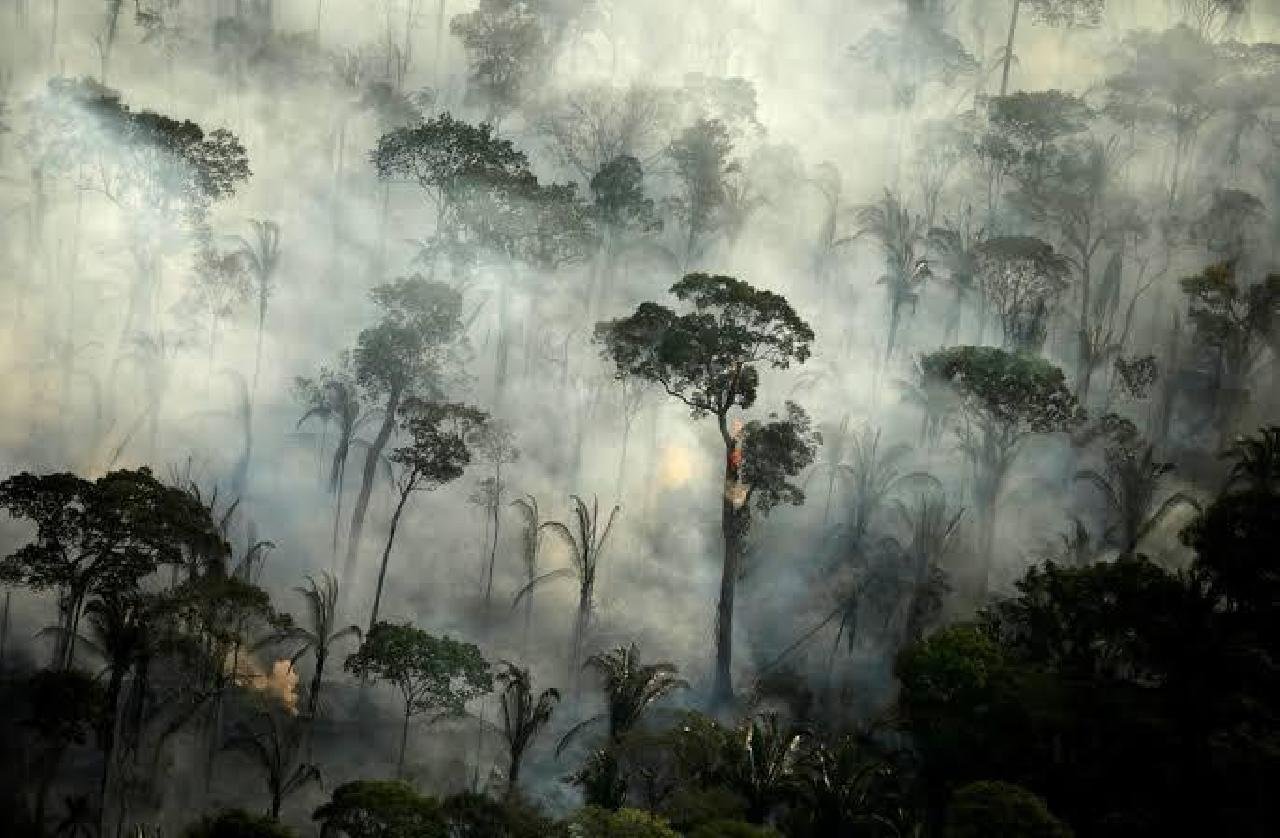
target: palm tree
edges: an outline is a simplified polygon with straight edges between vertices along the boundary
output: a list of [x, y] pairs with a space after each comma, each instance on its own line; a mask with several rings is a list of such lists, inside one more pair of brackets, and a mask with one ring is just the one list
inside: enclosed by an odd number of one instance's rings
[[607, 723], [608, 741], [609, 746], [617, 744], [640, 723], [645, 714], [655, 703], [675, 691], [689, 686], [685, 680], [678, 677], [678, 668], [670, 662], [642, 663], [637, 645], [633, 643], [628, 646], [620, 646], [611, 651], [594, 655], [586, 660], [584, 667], [594, 670], [600, 678], [607, 705], [607, 710], [576, 724], [562, 738], [557, 748], [557, 756], [585, 728], [603, 721]]
[[[954, 305], [947, 318], [945, 330], [945, 343], [949, 345], [956, 342], [960, 328], [962, 314], [970, 298], [974, 296], [977, 289], [978, 261], [978, 248], [986, 239], [986, 228], [974, 228], [972, 206], [966, 205], [960, 217], [954, 221], [947, 221], [944, 226], [931, 228], [927, 235], [927, 242], [930, 250], [947, 270], [947, 279], [954, 292]], [[978, 342], [981, 343], [985, 314], [979, 311]]]
[[358, 387], [349, 375], [323, 372], [318, 383], [304, 378], [296, 379], [295, 386], [307, 409], [296, 423], [299, 428], [310, 419], [314, 418], [336, 425], [338, 432], [328, 477], [328, 489], [334, 495], [335, 507], [332, 537], [332, 550], [336, 560], [345, 471], [352, 445], [371, 450], [369, 443], [355, 436], [362, 425], [379, 415], [379, 411], [364, 411]]
[[826, 497], [823, 514], [823, 523], [824, 529], [829, 521], [830, 511], [836, 483], [842, 474], [849, 437], [849, 417], [845, 414], [838, 425], [828, 424], [821, 430], [822, 444], [819, 455], [810, 474], [809, 479], [820, 474], [827, 478]]
[[771, 808], [795, 785], [800, 747], [804, 737], [801, 732], [781, 724], [777, 713], [768, 713], [744, 722], [739, 728], [733, 759], [728, 764], [726, 773], [729, 786], [747, 801], [747, 821], [757, 824], [763, 823]]
[[919, 256], [918, 249], [924, 239], [924, 220], [908, 210], [894, 193], [886, 189], [880, 202], [861, 206], [857, 213], [860, 235], [869, 235], [878, 240], [883, 252], [888, 272], [877, 281], [886, 286], [889, 298], [889, 327], [885, 356], [885, 363], [892, 357], [903, 306], [909, 304], [914, 308], [918, 300], [918, 290], [930, 275], [928, 262]]
[[[511, 505], [520, 511], [523, 524], [521, 532], [521, 560], [526, 576], [525, 587], [532, 585], [538, 576], [538, 563], [543, 523], [540, 518], [538, 503], [534, 495], [526, 495], [513, 501]], [[525, 597], [524, 638], [528, 640], [532, 619], [533, 593], [530, 589]]]
[[558, 690], [551, 688], [544, 690], [535, 698], [529, 670], [503, 660], [504, 670], [497, 675], [495, 680], [503, 687], [500, 697], [503, 725], [503, 734], [507, 744], [510, 756], [507, 791], [508, 795], [514, 794], [518, 788], [521, 763], [530, 746], [549, 721], [560, 697]]
[[290, 659], [291, 667], [308, 652], [315, 655], [315, 664], [307, 699], [306, 716], [310, 719], [316, 719], [326, 662], [335, 644], [351, 637], [361, 640], [362, 634], [360, 628], [354, 624], [337, 629], [339, 583], [331, 573], [323, 572], [318, 583], [314, 577], [306, 577], [307, 587], [296, 587], [292, 589], [304, 598], [308, 613], [309, 626], [291, 625], [274, 633], [256, 646], [281, 643], [298, 643], [298, 648]]
[[908, 641], [919, 640], [930, 623], [935, 620], [942, 606], [942, 600], [947, 590], [946, 577], [942, 567], [960, 544], [960, 523], [964, 512], [963, 508], [952, 508], [943, 494], [933, 493], [918, 498], [914, 507], [910, 509], [899, 501], [897, 510], [911, 536], [903, 553], [908, 561], [911, 583], [901, 639]]
[[579, 590], [578, 608], [573, 629], [569, 659], [569, 675], [576, 696], [578, 691], [577, 676], [583, 645], [593, 611], [593, 599], [600, 559], [608, 537], [621, 507], [615, 504], [602, 530], [600, 524], [598, 497], [589, 508], [576, 494], [570, 498], [575, 512], [576, 535], [565, 523], [554, 521], [541, 525], [558, 536], [569, 550], [572, 567], [558, 569], [534, 578], [517, 593], [513, 604], [517, 605], [538, 586], [554, 579], [577, 576]]
[[867, 426], [852, 437], [849, 447], [849, 461], [839, 465], [840, 472], [850, 484], [853, 495], [851, 530], [854, 544], [862, 544], [874, 516], [893, 492], [908, 484], [925, 484], [932, 488], [941, 488], [937, 479], [924, 472], [900, 473], [898, 465], [912, 451], [908, 445], [899, 444], [880, 449], [881, 431]]
[[1093, 469], [1079, 470], [1075, 479], [1089, 482], [1099, 490], [1105, 500], [1112, 522], [1104, 534], [1104, 540], [1120, 549], [1119, 558], [1131, 558], [1140, 543], [1173, 512], [1184, 506], [1200, 511], [1200, 503], [1187, 493], [1175, 492], [1155, 507], [1155, 497], [1162, 477], [1174, 469], [1172, 464], [1154, 461], [1154, 447], [1150, 444], [1122, 444], [1107, 448], [1105, 474]]
[[273, 280], [280, 261], [280, 227], [275, 221], [249, 220], [254, 232], [253, 243], [243, 237], [238, 237], [243, 255], [248, 264], [253, 282], [258, 308], [257, 334], [253, 377], [250, 395], [256, 398], [260, 372], [264, 331], [270, 297], [274, 289]]
[[303, 726], [284, 717], [279, 710], [269, 706], [258, 713], [259, 725], [242, 724], [223, 746], [228, 750], [238, 750], [252, 758], [265, 775], [270, 796], [270, 815], [277, 820], [283, 800], [309, 783], [321, 781], [320, 772], [317, 766], [301, 759], [304, 730]]
[[947, 419], [956, 407], [955, 391], [948, 382], [934, 376], [926, 375], [918, 358], [914, 363], [914, 372], [910, 380], [900, 379], [894, 381], [901, 393], [900, 400], [915, 406], [921, 413], [920, 443], [932, 449], [936, 448], [940, 439]]
[[1248, 490], [1273, 494], [1280, 486], [1280, 424], [1261, 428], [1255, 437], [1238, 437], [1222, 456], [1234, 460], [1224, 491], [1229, 491], [1242, 486]]

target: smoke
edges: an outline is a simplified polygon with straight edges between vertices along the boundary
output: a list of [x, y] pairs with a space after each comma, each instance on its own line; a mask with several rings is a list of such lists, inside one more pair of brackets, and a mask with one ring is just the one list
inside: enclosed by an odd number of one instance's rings
[[[278, 608], [302, 613], [292, 589], [306, 575], [341, 568], [347, 519], [332, 544], [335, 498], [326, 488], [335, 429], [302, 417], [291, 382], [334, 364], [378, 314], [367, 294], [377, 283], [427, 269], [418, 256], [435, 214], [416, 185], [378, 182], [368, 156], [381, 132], [406, 120], [374, 95], [392, 89], [430, 116], [446, 111], [479, 122], [485, 110], [466, 104], [467, 60], [446, 19], [475, 5], [441, 0], [446, 30], [437, 32], [437, 5], [416, 0], [276, 0], [272, 25], [214, 29], [234, 14], [234, 2], [141, 3], [159, 17], [123, 12], [107, 64], [102, 4], [62, 4], [56, 30], [47, 4], [29, 4], [25, 19], [6, 9], [0, 197], [0, 271], [8, 284], [0, 316], [0, 350], [9, 383], [0, 406], [0, 465], [5, 473], [69, 469], [93, 476], [111, 467], [188, 465], [197, 483], [226, 493], [251, 438], [253, 452], [234, 540], [275, 542], [261, 577]], [[682, 234], [670, 212], [655, 247], [626, 254], [613, 286], [596, 301], [585, 290], [593, 263], [540, 272], [518, 265], [479, 266], [460, 287], [471, 312], [469, 382], [448, 395], [496, 413], [515, 431], [520, 458], [504, 468], [493, 604], [484, 605], [487, 515], [469, 499], [487, 469], [478, 461], [460, 481], [413, 498], [392, 551], [382, 617], [475, 640], [489, 657], [532, 664], [537, 686], [564, 685], [578, 586], [566, 579], [537, 588], [529, 631], [509, 601], [525, 582], [513, 498], [534, 495], [546, 520], [569, 520], [571, 494], [623, 507], [603, 557], [588, 651], [636, 640], [646, 659], [672, 660], [699, 689], [710, 682], [720, 552], [721, 442], [717, 429], [653, 387], [633, 402], [590, 340], [594, 321], [624, 315], [644, 299], [665, 302], [681, 267], [728, 274], [784, 295], [818, 335], [811, 360], [784, 371], [762, 371], [757, 418], [794, 398], [823, 426], [878, 427], [888, 445], [908, 445], [900, 471], [929, 471], [957, 505], [968, 506], [973, 473], [954, 444], [922, 441], [920, 412], [904, 395], [915, 357], [983, 327], [972, 319], [955, 326], [956, 298], [939, 279], [905, 309], [892, 356], [886, 359], [885, 258], [872, 237], [858, 236], [855, 209], [892, 189], [914, 208], [925, 201], [925, 123], [965, 112], [997, 86], [1007, 2], [956, 3], [947, 25], [974, 55], [979, 69], [966, 75], [921, 76], [909, 102], [894, 97], [898, 60], [880, 67], [852, 48], [898, 25], [898, 2], [603, 2], [562, 44], [547, 77], [501, 125], [501, 135], [528, 154], [541, 182], [585, 181], [545, 126], [557, 105], [595, 89], [623, 113], [627, 89], [652, 91], [665, 103], [633, 150], [644, 162], [646, 192], [664, 212], [677, 192], [677, 174], [661, 150], [676, 133], [703, 115], [722, 119], [731, 131], [741, 223], [682, 266]], [[233, 132], [245, 145], [253, 177], [209, 211], [211, 244], [228, 251], [256, 218], [278, 222], [282, 255], [269, 303], [257, 390], [249, 393], [257, 349], [256, 305], [239, 299], [212, 323], [190, 307], [197, 235], [170, 216], [143, 220], [87, 167], [36, 184], [27, 107], [52, 78], [102, 77], [130, 107]], [[745, 680], [831, 612], [851, 580], [829, 569], [847, 548], [837, 528], [848, 516], [848, 493], [806, 476], [807, 504], [755, 519], [739, 611], [738, 675]], [[1098, 528], [1104, 513], [1071, 480], [1078, 453], [1064, 441], [1029, 446], [1004, 497], [992, 583], [1004, 590], [1074, 513]], [[1112, 5], [1099, 28], [1063, 30], [1028, 23], [1019, 34], [1013, 89], [1091, 90], [1119, 63], [1125, 31], [1168, 26], [1173, 3], [1135, 0]], [[366, 623], [394, 494], [379, 476], [356, 569], [337, 624]], [[850, 667], [837, 668], [871, 706], [891, 691], [890, 665], [870, 607], [845, 630], [855, 637]], [[1202, 268], [1204, 255], [1187, 246], [1140, 307], [1130, 345], [1153, 352], [1182, 301], [1174, 280]], [[128, 236], [140, 228], [158, 263], [146, 327], [120, 336], [138, 263]], [[955, 166], [948, 174], [938, 225], [985, 201], [981, 186]], [[510, 284], [510, 380], [500, 404], [494, 396], [501, 284]], [[15, 592], [11, 637], [26, 638], [52, 619], [48, 601]], [[299, 674], [278, 660], [249, 680], [295, 707]], [[1246, 42], [1277, 38], [1280, 18], [1270, 4], [1256, 3], [1234, 32]], [[819, 680], [835, 655], [831, 629], [793, 656], [795, 665]], [[1195, 159], [1195, 179], [1225, 178], [1258, 190], [1257, 176], [1221, 163], [1207, 149]], [[1070, 371], [1073, 335], [1067, 315], [1053, 318], [1044, 354]], [[424, 730], [413, 736], [411, 761], [443, 775], [441, 738]], [[1134, 183], [1158, 179], [1165, 158], [1151, 148], [1125, 164]], [[353, 453], [340, 500], [344, 517], [352, 510], [363, 448]], [[564, 547], [544, 537], [540, 572], [571, 566]], [[892, 498], [875, 515], [876, 532], [904, 537]], [[549, 794], [562, 767], [541, 756], [533, 771]], [[378, 756], [331, 753], [350, 777]], [[474, 747], [473, 729], [447, 739], [460, 753]], [[1208, 434], [1183, 428], [1174, 433], [1191, 450]], [[4, 523], [5, 551], [23, 535]], [[71, 114], [73, 126], [93, 128], [89, 114]], [[91, 138], [110, 156], [110, 137]], [[356, 430], [364, 443], [376, 422]]]

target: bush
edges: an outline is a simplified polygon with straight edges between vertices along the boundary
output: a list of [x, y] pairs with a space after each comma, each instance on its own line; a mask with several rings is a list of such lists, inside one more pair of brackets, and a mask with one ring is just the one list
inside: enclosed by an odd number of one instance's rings
[[1050, 812], [1042, 799], [1025, 788], [1004, 782], [984, 781], [966, 785], [955, 792], [949, 808], [945, 833], [946, 838], [990, 838], [995, 835], [1004, 838], [1071, 838], [1072, 831]]
[[772, 828], [750, 824], [743, 821], [729, 820], [717, 820], [705, 824], [688, 834], [689, 838], [780, 838], [780, 834]]
[[587, 806], [576, 814], [571, 823], [570, 834], [574, 838], [679, 838], [678, 833], [672, 830], [666, 821], [642, 810], [630, 809], [621, 809], [615, 812], [593, 806]]
[[255, 815], [240, 809], [230, 809], [211, 816], [206, 816], [200, 821], [188, 827], [184, 833], [185, 838], [295, 838], [294, 831], [265, 815]]

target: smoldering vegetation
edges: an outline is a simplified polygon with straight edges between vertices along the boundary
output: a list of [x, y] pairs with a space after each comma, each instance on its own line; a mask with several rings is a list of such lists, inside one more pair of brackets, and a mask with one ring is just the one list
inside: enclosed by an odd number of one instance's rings
[[1260, 779], [1276, 771], [1276, 493], [1280, 480], [1280, 9], [1265, 0], [881, 0], [791, 3], [588, 0], [7, 0], [0, 10], [0, 358], [7, 372], [0, 408], [0, 534], [3, 821], [17, 835], [666, 836], [1274, 834], [1277, 807]]

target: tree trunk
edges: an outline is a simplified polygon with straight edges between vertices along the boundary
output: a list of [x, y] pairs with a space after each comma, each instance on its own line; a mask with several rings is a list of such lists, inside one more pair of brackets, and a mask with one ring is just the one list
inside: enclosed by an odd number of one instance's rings
[[1018, 16], [1021, 0], [1012, 0], [1012, 10], [1009, 30], [1005, 50], [1000, 95], [1003, 96], [1007, 95], [1008, 84], [1012, 59]]
[[376, 474], [379, 458], [394, 429], [396, 415], [401, 397], [401, 388], [397, 386], [389, 393], [383, 421], [373, 443], [368, 450], [363, 470], [360, 491], [354, 508], [341, 584], [346, 588], [350, 583], [358, 556], [362, 532]]
[[501, 495], [501, 463], [495, 464], [494, 493], [492, 507], [492, 540], [490, 549], [485, 600], [486, 610], [487, 612], [491, 604], [496, 558], [496, 551], [498, 542], [500, 525], [499, 506]]
[[317, 648], [315, 666], [308, 697], [308, 715], [312, 720], [316, 718], [324, 668], [327, 656], [327, 651]]
[[738, 481], [737, 443], [729, 431], [724, 414], [717, 417], [725, 448], [725, 475], [721, 495], [722, 517], [721, 522], [724, 545], [722, 572], [716, 622], [716, 656], [712, 706], [718, 708], [727, 706], [733, 700], [732, 675], [733, 623], [736, 584], [740, 565], [742, 519], [746, 513], [735, 505], [729, 494]]
[[411, 718], [408, 706], [406, 706], [402, 727], [402, 733], [400, 742], [399, 753], [397, 764], [397, 778], [403, 778], [403, 773], [410, 718]]
[[510, 756], [507, 789], [507, 794], [509, 797], [514, 795], [518, 788], [521, 763], [523, 754], [516, 749], [512, 749]]
[[383, 554], [376, 587], [369, 626], [369, 630], [371, 633], [377, 620], [384, 583], [386, 573], [395, 535], [401, 515], [412, 489], [404, 489], [401, 494], [391, 520], [389, 532]]

